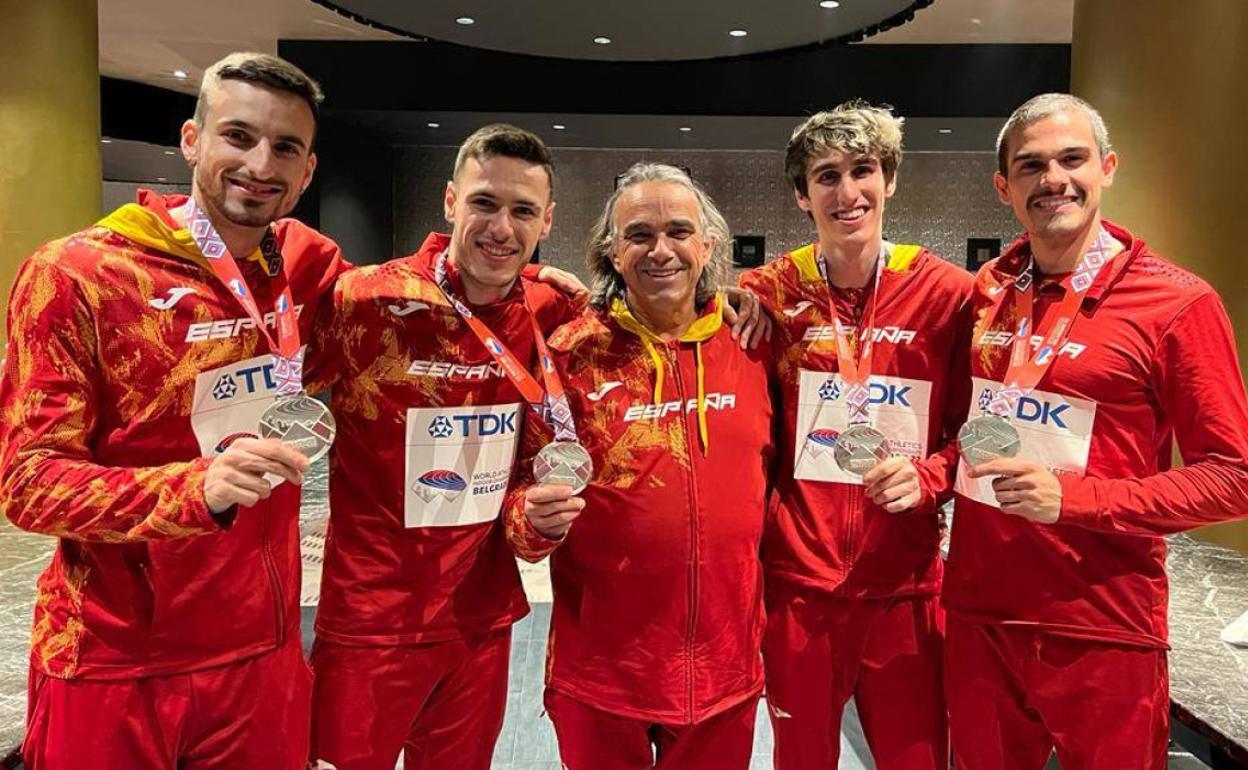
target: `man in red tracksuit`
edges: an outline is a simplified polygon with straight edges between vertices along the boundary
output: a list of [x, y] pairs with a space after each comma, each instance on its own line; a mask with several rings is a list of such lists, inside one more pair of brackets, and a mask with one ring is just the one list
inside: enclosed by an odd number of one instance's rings
[[757, 556], [772, 447], [766, 349], [743, 351], [724, 324], [715, 279], [728, 242], [727, 227], [706, 196], [678, 168], [641, 163], [625, 174], [591, 237], [595, 311], [561, 328], [550, 340], [554, 368], [566, 389], [579, 440], [593, 460], [593, 482], [577, 497], [570, 486], [535, 482], [529, 467], [551, 436], [534, 420], [505, 516], [508, 535], [520, 556], [535, 562], [554, 549], [551, 568], [554, 591], [545, 701], [557, 734], [562, 761], [569, 770], [746, 769], [750, 760], [756, 705], [763, 684], [759, 648], [762, 627], [761, 571]]
[[[972, 418], [1003, 421], [1020, 441], [1018, 456], [960, 465], [951, 552], [944, 599], [949, 615], [946, 674], [954, 751], [958, 766], [974, 770], [1037, 770], [1055, 749], [1066, 770], [1163, 770], [1167, 760], [1168, 723], [1166, 535], [1248, 513], [1248, 408], [1229, 321], [1218, 296], [1206, 282], [1154, 254], [1136, 235], [1101, 218], [1100, 198], [1117, 169], [1102, 119], [1086, 102], [1065, 94], [1045, 94], [1027, 102], [1007, 121], [999, 140], [998, 194], [1026, 228], [1026, 235], [981, 270], [976, 283]], [[1172, 441], [1177, 440], [1185, 467], [1171, 469]]]
[[332, 406], [340, 432], [331, 454], [331, 511], [312, 662], [315, 673], [312, 758], [340, 770], [392, 770], [401, 752], [406, 768], [488, 768], [504, 714], [511, 625], [529, 612], [516, 566], [498, 520], [527, 406], [505, 370], [454, 305], [458, 300], [527, 367], [535, 354], [531, 319], [550, 330], [576, 316], [579, 308], [556, 290], [519, 275], [552, 223], [551, 159], [540, 138], [515, 128], [496, 124], [477, 131], [461, 148], [445, 202], [452, 235], [431, 234], [414, 255], [344, 275], [315, 327], [313, 387], [333, 385]]
[[[964, 413], [971, 276], [921, 247], [889, 244], [882, 239], [884, 201], [893, 194], [901, 155], [901, 121], [882, 109], [853, 101], [812, 117], [794, 131], [785, 161], [798, 204], [815, 222], [820, 240], [741, 276], [741, 285], [755, 292], [776, 323], [772, 364], [781, 388], [782, 427], [780, 460], [762, 552], [767, 579], [767, 631], [764, 641], [768, 701], [775, 735], [775, 766], [781, 770], [836, 769], [843, 709], [852, 695], [876, 766], [882, 770], [947, 770], [947, 731], [940, 673], [943, 621], [937, 599], [941, 577], [939, 504], [948, 497], [954, 452], [949, 446]], [[892, 455], [861, 476], [838, 467], [834, 453], [843, 433], [854, 424], [854, 376], [862, 376], [869, 422], [889, 439]]]
[[[235, 54], [206, 72], [195, 117], [182, 128], [182, 150], [194, 169], [193, 200], [146, 191], [89, 229], [45, 245], [22, 264], [9, 304], [9, 347], [0, 393], [0, 506], [17, 527], [59, 538], [55, 556], [39, 582], [33, 627], [25, 766], [34, 769], [196, 770], [303, 767], [306, 763], [310, 677], [302, 656], [299, 629], [298, 488], [308, 461], [288, 446], [255, 437], [259, 418], [278, 393], [275, 338], [295, 349], [309, 331], [313, 305], [345, 265], [333, 243], [285, 215], [311, 178], [319, 88], [297, 68], [271, 55]], [[225, 281], [187, 226], [207, 219], [230, 252], [214, 262], [236, 264], [235, 277]]]

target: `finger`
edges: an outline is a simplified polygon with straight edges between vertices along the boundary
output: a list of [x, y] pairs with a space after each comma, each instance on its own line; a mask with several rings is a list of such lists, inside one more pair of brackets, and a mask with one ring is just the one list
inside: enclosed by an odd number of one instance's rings
[[272, 489], [271, 484], [261, 476], [252, 474], [235, 469], [228, 469], [221, 480], [233, 488], [246, 490], [259, 496], [263, 499], [268, 497]]
[[530, 518], [536, 522], [545, 525], [555, 521], [571, 520], [581, 513], [583, 506], [578, 505], [574, 506], [565, 505], [557, 508], [548, 508], [536, 509]]
[[988, 476], [999, 476], [1004, 475], [1009, 476], [1018, 475], [1025, 471], [1024, 461], [1014, 459], [1000, 458], [972, 466], [969, 470], [970, 478], [978, 478]]
[[909, 481], [904, 481], [890, 486], [884, 489], [873, 498], [877, 504], [882, 505], [910, 496], [918, 492], [917, 486]]
[[573, 498], [573, 491], [571, 486], [563, 484], [538, 484], [529, 488], [525, 494], [526, 502], [538, 504], [557, 502], [581, 498]]
[[915, 508], [921, 499], [919, 493], [916, 491], [903, 496], [883, 505], [883, 507], [887, 512], [894, 513], [898, 513]]
[[771, 336], [771, 328], [773, 323], [770, 317], [764, 313], [760, 313], [758, 323], [756, 324], [754, 333], [749, 345], [750, 349], [754, 349], [765, 339], [770, 340]]
[[757, 316], [753, 316], [743, 324], [740, 339], [740, 346], [743, 350], [749, 348], [755, 347], [757, 344], [759, 321]]
[[302, 483], [302, 473], [284, 464], [275, 462], [255, 455], [248, 454], [239, 458], [234, 467], [245, 472], [260, 476], [271, 474], [281, 477], [287, 481], [298, 485]]
[[741, 315], [731, 304], [725, 303], [724, 312], [724, 321], [731, 327], [731, 336], [734, 340], [739, 338], [739, 330], [738, 325], [741, 319]]
[[240, 451], [245, 451], [267, 460], [283, 464], [300, 472], [306, 471], [309, 465], [307, 457], [301, 453], [276, 439], [259, 439], [245, 443], [240, 441], [230, 447], [239, 446]]
[[908, 462], [905, 458], [899, 457], [889, 457], [878, 463], [863, 476], [863, 484], [869, 487], [876, 485], [880, 481], [892, 476], [907, 466]]

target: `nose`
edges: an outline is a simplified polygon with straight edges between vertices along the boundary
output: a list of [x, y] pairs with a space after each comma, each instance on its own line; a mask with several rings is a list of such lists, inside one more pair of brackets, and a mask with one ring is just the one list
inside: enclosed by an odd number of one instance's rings
[[1069, 175], [1058, 159], [1049, 160], [1040, 179], [1041, 185], [1048, 189], [1064, 189], [1069, 179]]
[[515, 230], [511, 215], [506, 209], [500, 209], [490, 218], [487, 229], [487, 232], [491, 239], [500, 243], [509, 241], [513, 238]]
[[674, 240], [666, 234], [659, 234], [649, 255], [653, 261], [660, 263], [676, 258], [676, 252], [674, 246]]
[[256, 179], [270, 179], [275, 176], [274, 169], [275, 156], [269, 140], [260, 140], [247, 151], [245, 157], [246, 165], [251, 176]]
[[843, 208], [851, 205], [857, 202], [860, 197], [860, 186], [857, 180], [853, 179], [852, 174], [843, 176], [837, 189], [837, 197], [838, 205]]

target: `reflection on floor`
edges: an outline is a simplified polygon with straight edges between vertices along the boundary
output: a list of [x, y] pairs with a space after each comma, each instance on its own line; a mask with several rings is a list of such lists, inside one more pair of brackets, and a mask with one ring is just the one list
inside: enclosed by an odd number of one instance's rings
[[[550, 603], [534, 603], [532, 613], [514, 627], [507, 715], [496, 750], [493, 766], [494, 770], [560, 770], [554, 733], [549, 721], [542, 713], [542, 695], [546, 638], [550, 615]], [[842, 737], [842, 770], [861, 770], [872, 768], [855, 714], [850, 710]], [[751, 770], [771, 769], [771, 732], [764, 710], [760, 704]]]

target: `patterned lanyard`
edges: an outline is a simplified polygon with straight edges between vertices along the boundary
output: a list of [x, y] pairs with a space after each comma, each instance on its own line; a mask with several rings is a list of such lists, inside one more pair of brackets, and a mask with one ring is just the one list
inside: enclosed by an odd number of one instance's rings
[[842, 321], [836, 307], [826, 267], [818, 250], [816, 254], [816, 262], [828, 293], [829, 315], [833, 318], [838, 352], [838, 370], [847, 386], [846, 395], [849, 425], [870, 424], [870, 391], [869, 382], [872, 364], [875, 313], [880, 282], [887, 254], [883, 246], [877, 259], [873, 284], [867, 307], [862, 314], [863, 323], [859, 323], [856, 331], [856, 345], [859, 355], [855, 356], [849, 329]]
[[526, 285], [521, 280], [521, 291], [534, 336], [544, 384], [538, 382], [520, 361], [454, 292], [447, 275], [448, 254], [445, 250], [436, 258], [434, 274], [435, 281], [450, 304], [468, 325], [536, 414], [555, 430], [555, 441], [578, 441], [576, 430], [565, 390], [551, 359], [547, 345], [532, 308]]
[[292, 295], [282, 258], [271, 229], [267, 229], [260, 246], [266, 272], [274, 281], [278, 297], [274, 311], [274, 321], [278, 335], [276, 342], [268, 330], [256, 301], [243, 276], [237, 262], [204, 211], [192, 198], [190, 204], [190, 233], [215, 276], [230, 290], [268, 343], [273, 360], [273, 370], [279, 396], [293, 396], [302, 392], [303, 354]]
[[[1113, 258], [1116, 241], [1102, 226], [1096, 239], [1080, 260], [1074, 272], [1062, 280], [1061, 284], [1065, 291], [1062, 301], [1054, 312], [1054, 320], [1034, 356], [1029, 351], [1034, 324], [1035, 303], [1034, 258], [1029, 258], [1026, 266], [1015, 282], [1020, 312], [1011, 351], [1011, 360], [1004, 379], [1005, 385], [994, 394], [985, 410], [1003, 418], [1014, 414], [1019, 400], [1033, 391], [1056, 358], [1058, 352], [1070, 333], [1083, 300], [1102, 268]], [[1004, 304], [1005, 292], [994, 313]]]

